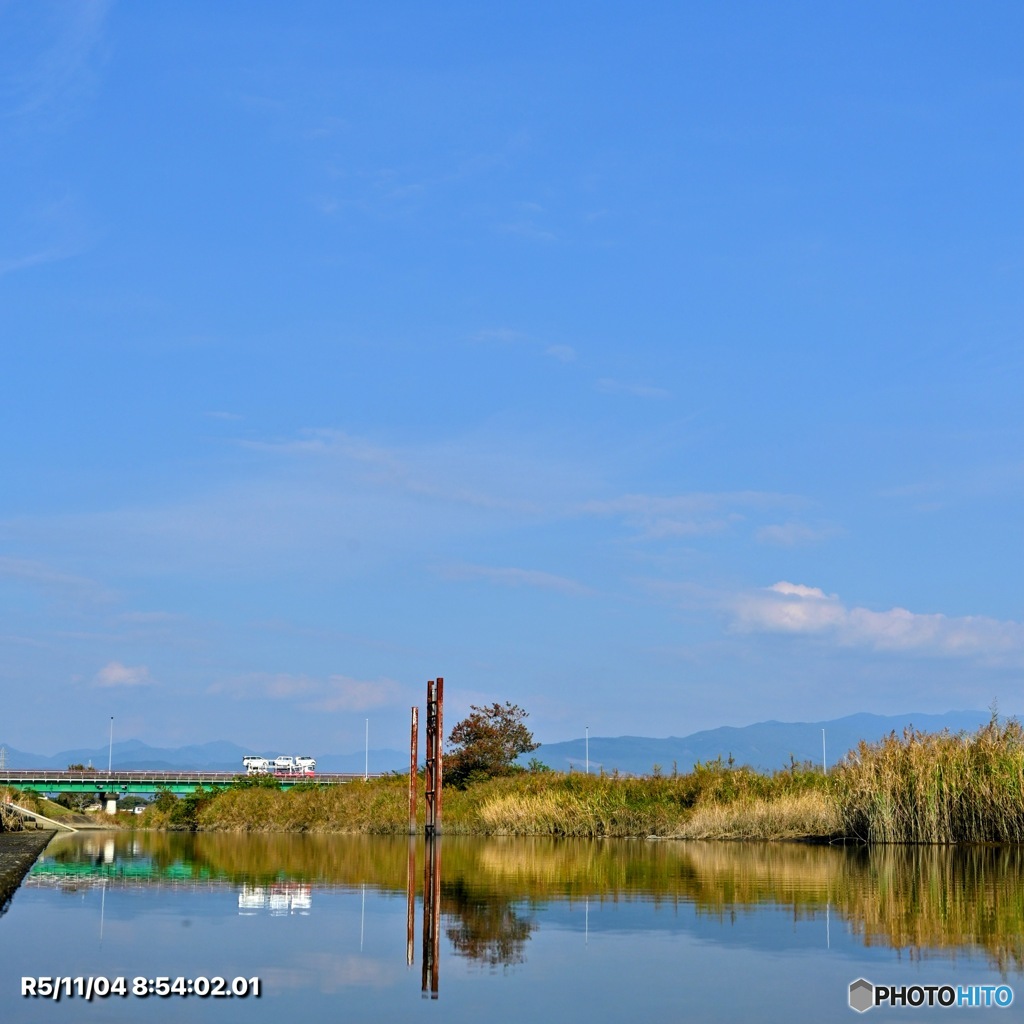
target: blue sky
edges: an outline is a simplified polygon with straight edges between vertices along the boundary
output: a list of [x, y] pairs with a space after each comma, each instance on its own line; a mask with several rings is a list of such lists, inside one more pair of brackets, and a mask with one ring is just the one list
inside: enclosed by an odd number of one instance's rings
[[0, 347], [0, 680], [5, 694], [0, 743], [40, 752], [105, 743], [111, 714], [117, 735], [164, 746], [226, 738], [254, 748], [360, 750], [368, 718], [372, 746], [401, 746], [428, 677], [445, 676], [449, 725], [475, 703], [510, 700], [526, 707], [539, 741], [583, 735], [677, 735], [725, 724], [973, 707], [1023, 711], [1022, 404], [1024, 11], [1018, 3], [438, 4], [107, 3], [0, 3]]

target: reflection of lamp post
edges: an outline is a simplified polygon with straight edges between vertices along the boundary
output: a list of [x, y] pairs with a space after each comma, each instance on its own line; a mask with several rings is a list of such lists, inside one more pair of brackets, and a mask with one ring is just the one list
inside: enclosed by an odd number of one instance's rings
[[114, 716], [111, 716], [110, 721], [110, 735], [108, 757], [108, 775], [111, 774], [112, 766], [112, 737]]

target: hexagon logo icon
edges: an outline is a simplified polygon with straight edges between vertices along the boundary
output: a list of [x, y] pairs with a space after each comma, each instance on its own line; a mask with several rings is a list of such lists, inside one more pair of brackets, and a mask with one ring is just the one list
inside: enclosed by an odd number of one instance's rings
[[874, 1000], [874, 985], [864, 978], [859, 978], [849, 985], [849, 1006], [854, 1010], [861, 1013], [865, 1012], [873, 1006]]

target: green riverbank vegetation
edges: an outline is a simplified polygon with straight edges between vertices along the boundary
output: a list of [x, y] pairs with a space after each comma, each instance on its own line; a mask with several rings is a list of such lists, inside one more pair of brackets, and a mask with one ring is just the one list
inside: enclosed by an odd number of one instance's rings
[[[443, 830], [449, 834], [706, 839], [849, 839], [870, 843], [1024, 842], [1024, 731], [1016, 721], [993, 721], [974, 734], [922, 734], [911, 730], [873, 744], [863, 743], [827, 773], [809, 764], [795, 764], [768, 775], [722, 761], [698, 764], [689, 773], [653, 771], [645, 777], [553, 772], [534, 760], [534, 768], [444, 789]], [[235, 788], [216, 794], [197, 793], [181, 799], [163, 793], [138, 821], [139, 827], [216, 831], [274, 832], [282, 831], [402, 834], [408, 831], [408, 776], [395, 775], [337, 786], [300, 785], [282, 792], [273, 779], [241, 779]]]
[[[798, 838], [810, 835], [836, 835], [839, 821], [827, 796], [828, 781], [818, 769], [799, 765], [768, 775], [718, 762], [696, 766], [691, 773], [628, 778], [596, 774], [529, 771], [474, 782], [462, 788], [445, 787], [443, 799], [443, 831], [447, 834], [504, 835], [542, 835], [572, 837], [717, 837]], [[305, 783], [284, 791], [275, 786], [272, 778], [257, 786], [242, 778], [237, 786], [216, 794], [198, 792], [180, 799], [164, 792], [138, 820], [139, 827], [219, 831], [273, 832], [277, 831], [342, 832], [401, 835], [408, 832], [408, 775], [393, 775], [329, 788]], [[417, 827], [423, 828], [422, 796]]]

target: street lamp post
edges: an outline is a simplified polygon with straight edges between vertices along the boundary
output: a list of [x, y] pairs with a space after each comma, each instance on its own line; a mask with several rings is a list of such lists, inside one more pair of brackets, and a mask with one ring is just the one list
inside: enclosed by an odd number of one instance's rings
[[111, 774], [112, 768], [112, 738], [114, 717], [110, 716], [110, 731], [108, 755], [108, 775]]

